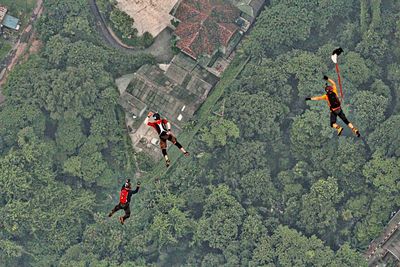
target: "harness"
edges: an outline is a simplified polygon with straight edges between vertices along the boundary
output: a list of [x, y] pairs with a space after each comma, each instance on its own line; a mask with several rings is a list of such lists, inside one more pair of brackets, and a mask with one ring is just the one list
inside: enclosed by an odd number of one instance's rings
[[336, 93], [332, 91], [328, 91], [326, 95], [327, 95], [329, 106], [331, 110], [331, 111], [335, 111], [340, 109], [341, 108], [341, 104], [339, 99]]
[[167, 133], [167, 128], [164, 122], [164, 120], [160, 120], [162, 119], [155, 121], [155, 126], [153, 123], [153, 128], [155, 128], [157, 132], [160, 136], [164, 133]]

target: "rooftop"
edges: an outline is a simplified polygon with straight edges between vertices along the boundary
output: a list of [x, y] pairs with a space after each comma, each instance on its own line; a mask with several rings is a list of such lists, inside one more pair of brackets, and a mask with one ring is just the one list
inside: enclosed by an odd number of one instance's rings
[[0, 5], [0, 23], [2, 22], [7, 12], [8, 11], [6, 7]]
[[134, 19], [134, 27], [138, 30], [138, 34], [141, 35], [146, 32], [149, 32], [152, 36], [156, 37], [160, 33], [167, 27], [168, 27], [173, 16], [169, 14], [178, 1], [179, 0], [117, 0], [117, 7], [121, 10], [125, 12]]
[[183, 0], [179, 5], [175, 13], [175, 17], [181, 22], [176, 29], [175, 34], [180, 38], [176, 45], [185, 53], [195, 59], [204, 54], [211, 56], [220, 46], [226, 47], [234, 34], [239, 30], [238, 26], [235, 24], [235, 20], [240, 16], [240, 10], [230, 3], [217, 0]]
[[128, 88], [128, 92], [139, 101], [146, 104], [150, 110], [157, 111], [168, 119], [177, 126], [181, 128], [183, 123], [189, 120], [200, 105], [206, 98], [213, 85], [205, 80], [212, 74], [207, 74], [203, 77], [202, 68], [194, 68], [192, 72], [188, 72], [172, 62], [165, 73], [159, 67], [152, 65], [146, 65], [141, 67], [135, 74]]
[[5, 27], [16, 30], [19, 30], [20, 25], [19, 24], [19, 19], [14, 17], [7, 14], [6, 14], [2, 23]]
[[244, 13], [251, 17], [255, 18], [258, 14], [263, 6], [265, 2], [265, 0], [231, 0], [234, 5], [238, 8]]

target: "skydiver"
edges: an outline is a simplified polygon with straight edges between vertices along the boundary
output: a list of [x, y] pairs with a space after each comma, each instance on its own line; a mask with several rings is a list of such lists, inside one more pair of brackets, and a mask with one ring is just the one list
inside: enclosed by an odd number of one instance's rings
[[136, 190], [132, 191], [131, 186], [130, 179], [127, 179], [125, 183], [122, 187], [120, 193], [120, 200], [119, 202], [108, 215], [108, 217], [110, 217], [116, 212], [121, 209], [124, 209], [125, 213], [125, 215], [120, 217], [119, 218], [120, 223], [123, 225], [126, 219], [129, 218], [131, 213], [130, 208], [130, 203], [132, 195], [137, 193], [139, 190], [140, 186], [140, 182], [137, 182]]
[[[171, 126], [169, 122], [165, 119], [161, 119], [160, 114], [158, 113], [149, 112], [147, 117], [144, 122], [145, 124], [154, 128], [157, 132], [159, 136], [160, 140], [160, 147], [166, 163], [166, 166], [169, 167], [170, 165], [170, 160], [167, 154], [167, 140], [168, 140], [178, 147], [181, 152], [186, 156], [189, 156], [189, 152], [187, 152], [177, 140], [175, 136], [171, 133]], [[151, 116], [154, 120], [153, 122], [149, 122]]]
[[348, 126], [357, 137], [361, 137], [359, 131], [351, 122], [350, 123], [343, 112], [341, 108], [341, 103], [339, 99], [336, 85], [334, 81], [326, 76], [322, 78], [331, 84], [326, 83], [325, 89], [326, 93], [325, 95], [313, 97], [308, 97], [305, 99], [306, 101], [311, 100], [326, 100], [330, 109], [330, 126], [337, 130], [337, 135], [339, 136], [342, 134], [343, 128], [336, 123], [337, 117], [338, 115], [344, 123], [348, 125]]

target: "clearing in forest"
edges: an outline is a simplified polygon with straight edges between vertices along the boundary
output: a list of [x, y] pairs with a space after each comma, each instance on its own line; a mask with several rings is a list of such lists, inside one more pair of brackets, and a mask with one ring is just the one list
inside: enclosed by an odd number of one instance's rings
[[121, 10], [125, 12], [134, 19], [134, 26], [138, 31], [138, 35], [141, 35], [147, 31], [154, 37], [155, 37], [168, 26], [170, 25], [173, 18], [173, 16], [169, 14], [170, 12], [178, 1], [179, 0], [117, 0], [117, 7]]

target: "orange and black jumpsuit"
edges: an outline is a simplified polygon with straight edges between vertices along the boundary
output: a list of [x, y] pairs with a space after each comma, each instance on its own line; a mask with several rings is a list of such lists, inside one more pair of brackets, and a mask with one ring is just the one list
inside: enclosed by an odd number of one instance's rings
[[[327, 101], [328, 105], [330, 109], [330, 125], [332, 128], [334, 123], [335, 124], [337, 120], [337, 116], [339, 116], [347, 126], [350, 122], [348, 120], [342, 110], [340, 104], [339, 105], [339, 106], [332, 108], [328, 96], [328, 94], [324, 94], [324, 95], [313, 97], [312, 96], [311, 100], [323, 100]], [[333, 93], [335, 93], [337, 98], [339, 99], [339, 97], [337, 89], [335, 82], [331, 79], [328, 79], [328, 81], [331, 85], [333, 89]]]

